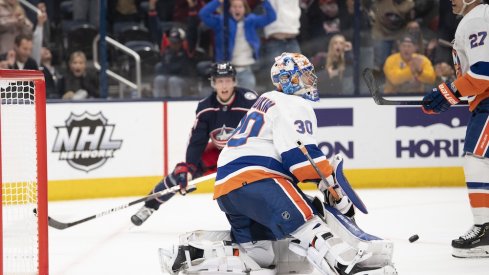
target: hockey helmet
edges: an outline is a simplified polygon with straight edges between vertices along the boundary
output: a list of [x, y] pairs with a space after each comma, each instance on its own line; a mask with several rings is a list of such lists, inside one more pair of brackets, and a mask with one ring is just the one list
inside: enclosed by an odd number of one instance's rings
[[216, 63], [212, 64], [211, 71], [211, 80], [214, 80], [215, 78], [224, 77], [230, 77], [235, 78], [236, 74], [236, 70], [235, 70], [234, 66], [227, 62], [223, 62], [225, 63]]
[[319, 101], [319, 96], [317, 88], [317, 77], [315, 74], [313, 65], [304, 55], [297, 53], [288, 53], [284, 52], [279, 56], [275, 58], [275, 62], [271, 69], [271, 78], [273, 83], [279, 91], [281, 91], [286, 94], [302, 96], [304, 98], [313, 101]]

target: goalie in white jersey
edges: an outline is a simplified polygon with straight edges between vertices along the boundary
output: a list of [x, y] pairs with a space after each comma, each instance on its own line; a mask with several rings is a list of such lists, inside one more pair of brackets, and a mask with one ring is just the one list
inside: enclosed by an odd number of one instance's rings
[[453, 13], [464, 16], [456, 30], [453, 48], [453, 57], [457, 76], [456, 80], [450, 83], [442, 83], [423, 98], [430, 103], [423, 104], [423, 110], [429, 114], [437, 114], [447, 110], [450, 106], [460, 102], [460, 97], [468, 97], [471, 116], [464, 141], [464, 173], [473, 215], [474, 224], [467, 233], [452, 241], [453, 253], [454, 257], [468, 258], [489, 257], [489, 35], [489, 5], [483, 4], [478, 0], [451, 0]]
[[[397, 274], [391, 263], [379, 266], [365, 265], [366, 259], [372, 254], [349, 245], [333, 233], [326, 223], [317, 216], [317, 211], [309, 199], [296, 184], [300, 181], [312, 181], [319, 182], [318, 188], [324, 187], [325, 183], [320, 181], [320, 177], [306, 157], [297, 146], [298, 140], [305, 146], [310, 156], [327, 179], [333, 181], [332, 167], [317, 145], [314, 135], [317, 129], [317, 120], [310, 101], [319, 101], [314, 67], [305, 56], [295, 53], [284, 53], [275, 59], [275, 63], [271, 69], [272, 81], [278, 90], [265, 93], [260, 97], [242, 120], [219, 157], [214, 196], [230, 223], [232, 240], [240, 245], [247, 255], [262, 267], [269, 267], [275, 258], [271, 242], [293, 236], [297, 241], [291, 243], [289, 247], [293, 252], [303, 256], [324, 274]], [[352, 206], [347, 197], [343, 197], [336, 206], [342, 213], [347, 213]]]

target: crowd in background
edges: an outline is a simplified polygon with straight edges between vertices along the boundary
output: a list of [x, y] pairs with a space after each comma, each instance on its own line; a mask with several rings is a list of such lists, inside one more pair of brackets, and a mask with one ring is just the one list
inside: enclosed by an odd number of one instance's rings
[[[451, 2], [446, 0], [253, 0], [107, 0], [106, 19], [107, 35], [142, 55], [143, 97], [163, 97], [174, 98], [191, 97], [202, 98], [212, 91], [208, 79], [209, 64], [219, 61], [230, 61], [236, 69], [238, 86], [253, 89], [260, 93], [272, 89], [269, 72], [276, 56], [283, 52], [301, 52], [315, 64], [320, 96], [342, 96], [367, 95], [368, 91], [362, 80], [355, 86], [354, 75], [365, 68], [373, 68], [382, 79], [384, 94], [424, 94], [437, 82], [454, 80], [454, 74], [450, 43], [459, 20], [451, 11]], [[45, 73], [48, 98], [79, 99], [100, 97], [98, 72], [93, 65], [92, 42], [101, 25], [99, 0], [28, 0], [42, 12], [35, 13], [17, 0], [0, 0], [0, 68], [21, 69], [41, 69]], [[134, 77], [134, 63], [122, 52], [108, 47], [108, 68], [130, 79]], [[117, 87], [117, 82], [111, 79], [109, 87]], [[117, 97], [117, 93], [109, 91], [109, 97]]]

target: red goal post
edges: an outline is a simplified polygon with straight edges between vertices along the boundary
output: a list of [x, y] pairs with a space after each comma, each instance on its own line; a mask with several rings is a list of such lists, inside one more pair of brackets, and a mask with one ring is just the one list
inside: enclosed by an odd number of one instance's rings
[[46, 106], [45, 86], [44, 77], [42, 71], [20, 70], [0, 70], [0, 186], [0, 235], [1, 239], [0, 252], [0, 274], [48, 274], [48, 236], [47, 191]]

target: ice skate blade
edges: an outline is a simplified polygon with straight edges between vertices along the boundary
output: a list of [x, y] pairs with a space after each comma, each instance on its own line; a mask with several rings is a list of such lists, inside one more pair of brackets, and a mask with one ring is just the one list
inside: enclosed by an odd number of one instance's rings
[[489, 258], [489, 246], [479, 246], [481, 247], [477, 247], [468, 249], [463, 249], [453, 248], [452, 256], [458, 258]]

